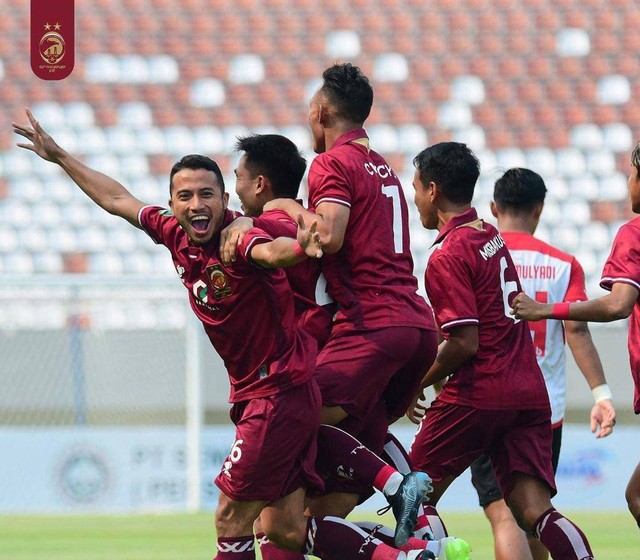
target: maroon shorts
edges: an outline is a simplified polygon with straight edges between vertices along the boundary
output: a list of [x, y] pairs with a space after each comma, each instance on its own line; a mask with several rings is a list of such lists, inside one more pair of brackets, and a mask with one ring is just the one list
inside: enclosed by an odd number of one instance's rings
[[235, 442], [215, 482], [223, 493], [234, 500], [243, 501], [263, 500], [273, 501], [290, 494], [299, 488], [321, 488], [323, 484], [314, 467], [317, 453], [317, 433], [320, 420], [321, 403], [320, 394], [314, 379], [306, 383], [273, 396], [236, 403], [232, 408], [231, 417], [236, 427]]
[[491, 459], [503, 495], [507, 497], [512, 488], [513, 475], [518, 472], [533, 476], [547, 483], [553, 496], [556, 492], [552, 461], [552, 430], [549, 410], [482, 410], [460, 405], [449, 404], [436, 399], [428, 409], [420, 425], [409, 454], [414, 469], [428, 473], [434, 481], [438, 482], [451, 476], [458, 477], [481, 453], [487, 453]]
[[388, 327], [367, 332], [341, 332], [331, 337], [318, 356], [315, 377], [319, 385], [324, 406], [342, 406], [349, 415], [361, 420], [366, 418], [381, 399], [385, 402], [388, 416], [403, 416], [412, 399], [422, 378], [433, 362], [438, 347], [435, 332], [412, 327]]

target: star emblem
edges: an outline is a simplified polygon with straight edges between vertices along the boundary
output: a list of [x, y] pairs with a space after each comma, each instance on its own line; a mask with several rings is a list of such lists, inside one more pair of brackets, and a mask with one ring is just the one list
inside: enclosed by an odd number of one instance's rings
[[56, 22], [55, 26], [54, 24], [54, 29], [57, 31], [59, 31], [61, 27], [61, 24], [60, 24]]
[[51, 29], [51, 25], [47, 22], [44, 26], [45, 30], [49, 31]]

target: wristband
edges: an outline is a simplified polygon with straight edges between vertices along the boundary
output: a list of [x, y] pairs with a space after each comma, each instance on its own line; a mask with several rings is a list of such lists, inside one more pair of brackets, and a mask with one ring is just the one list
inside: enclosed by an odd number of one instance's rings
[[294, 255], [298, 257], [302, 257], [306, 259], [307, 255], [305, 251], [297, 240], [296, 240], [293, 247]]
[[563, 302], [561, 303], [554, 303], [551, 316], [552, 319], [560, 320], [564, 320], [569, 319], [569, 312], [570, 302]]
[[612, 393], [607, 383], [599, 385], [591, 390], [594, 400], [596, 404], [602, 401], [607, 399], [612, 400]]

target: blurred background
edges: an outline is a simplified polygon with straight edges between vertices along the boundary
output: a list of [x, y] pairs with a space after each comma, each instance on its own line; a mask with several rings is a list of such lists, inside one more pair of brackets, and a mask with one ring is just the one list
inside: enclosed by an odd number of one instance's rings
[[[234, 192], [235, 140], [240, 134], [275, 132], [289, 136], [312, 162], [306, 110], [324, 69], [338, 60], [358, 64], [372, 82], [376, 98], [367, 126], [373, 148], [384, 155], [399, 176], [412, 208], [413, 157], [427, 145], [449, 140], [466, 142], [481, 159], [482, 171], [474, 203], [487, 220], [495, 178], [512, 166], [530, 167], [544, 177], [549, 191], [538, 236], [577, 256], [585, 270], [590, 297], [600, 296], [599, 275], [618, 227], [631, 218], [626, 187], [631, 149], [640, 137], [640, 5], [634, 0], [431, 0], [323, 0], [76, 0], [75, 69], [64, 81], [42, 81], [32, 74], [29, 62], [29, 7], [23, 0], [1, 0], [4, 15], [0, 20], [0, 288], [0, 441], [13, 460], [0, 469], [0, 510], [183, 508], [216, 503], [211, 479], [234, 437], [215, 426], [228, 423], [228, 383], [224, 368], [192, 321], [186, 298], [166, 250], [153, 244], [143, 233], [96, 207], [58, 168], [15, 146], [10, 121], [26, 122], [26, 105], [61, 145], [90, 165], [120, 180], [137, 198], [164, 205], [168, 198], [168, 173], [176, 158], [195, 152], [212, 156], [222, 167], [233, 208], [240, 209]], [[625, 321], [592, 328], [622, 420], [633, 422]], [[604, 483], [617, 454], [599, 450], [578, 454], [570, 470], [581, 481]], [[585, 424], [592, 401], [586, 384], [570, 359], [568, 420]], [[411, 216], [412, 249], [422, 294], [424, 269], [433, 234], [423, 229], [415, 212]]]

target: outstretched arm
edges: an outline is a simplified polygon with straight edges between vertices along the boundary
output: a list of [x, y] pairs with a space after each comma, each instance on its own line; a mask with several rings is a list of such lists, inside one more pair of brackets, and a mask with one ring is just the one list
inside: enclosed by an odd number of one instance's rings
[[251, 258], [257, 263], [265, 268], [275, 268], [288, 267], [299, 263], [308, 257], [321, 258], [323, 253], [321, 240], [316, 228], [316, 222], [312, 223], [310, 228], [307, 228], [302, 215], [298, 213], [298, 231], [296, 240], [285, 237], [279, 237], [270, 242], [257, 245], [251, 249]]
[[27, 139], [30, 143], [17, 143], [19, 147], [32, 151], [43, 159], [59, 165], [80, 188], [97, 204], [109, 213], [122, 217], [136, 227], [140, 227], [138, 220], [138, 212], [145, 204], [137, 199], [120, 183], [104, 174], [87, 166], [68, 153], [56, 143], [52, 137], [42, 128], [29, 109], [25, 110], [31, 126], [12, 123], [13, 131], [17, 134]]
[[325, 253], [330, 254], [335, 253], [341, 249], [344, 241], [344, 238], [350, 214], [350, 209], [344, 205], [328, 202], [324, 202], [318, 205], [314, 212], [309, 211], [292, 199], [277, 199], [267, 203], [264, 208], [265, 211], [271, 209], [278, 208], [288, 213], [294, 220], [298, 215], [302, 215], [307, 226], [310, 227], [312, 223], [317, 222], [317, 230], [323, 241], [323, 248]]
[[595, 433], [599, 426], [600, 429], [596, 437], [601, 438], [608, 436], [612, 433], [616, 418], [616, 413], [607, 383], [601, 361], [592, 339], [587, 323], [583, 321], [566, 321], [565, 326], [567, 342], [578, 366], [593, 392], [595, 403], [590, 414], [591, 431]]
[[[638, 298], [640, 291], [635, 287], [629, 284], [618, 282], [612, 285], [611, 293], [599, 298], [587, 301], [568, 304], [542, 304], [535, 301], [522, 292], [513, 299], [511, 314], [516, 316], [516, 318], [534, 321], [551, 318], [560, 319], [566, 319], [578, 321], [609, 322], [629, 317]], [[568, 306], [568, 309], [563, 309], [562, 317], [553, 311], [555, 306]]]

